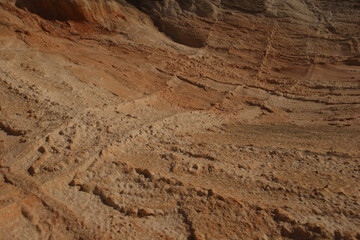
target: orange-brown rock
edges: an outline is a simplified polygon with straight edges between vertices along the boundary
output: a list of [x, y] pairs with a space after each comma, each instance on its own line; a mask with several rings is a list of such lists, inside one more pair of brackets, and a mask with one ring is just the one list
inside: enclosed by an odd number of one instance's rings
[[360, 126], [360, 3], [356, 0], [221, 0], [0, 0], [0, 239], [359, 239], [360, 230]]

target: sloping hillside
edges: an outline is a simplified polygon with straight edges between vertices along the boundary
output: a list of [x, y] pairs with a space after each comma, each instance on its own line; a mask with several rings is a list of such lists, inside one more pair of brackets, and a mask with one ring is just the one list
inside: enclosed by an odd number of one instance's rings
[[360, 239], [360, 2], [356, 0], [235, 0], [0, 0], [0, 239], [306, 239]]

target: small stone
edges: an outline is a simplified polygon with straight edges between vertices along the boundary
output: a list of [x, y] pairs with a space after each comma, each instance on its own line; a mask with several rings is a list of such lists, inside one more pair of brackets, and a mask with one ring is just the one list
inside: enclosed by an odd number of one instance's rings
[[50, 135], [45, 138], [46, 142], [50, 143], [51, 144], [54, 142], [53, 137]]
[[247, 166], [243, 164], [238, 164], [238, 168], [241, 169], [247, 169]]
[[134, 170], [137, 172], [137, 173], [142, 175], [146, 178], [152, 179], [154, 176], [153, 172], [152, 174], [148, 169], [144, 169], [138, 168]]
[[110, 126], [108, 126], [107, 129], [107, 133], [112, 134], [116, 133], [115, 132], [115, 131], [114, 127]]
[[138, 215], [139, 217], [154, 216], [155, 214], [154, 210], [153, 210], [149, 208], [142, 208], [138, 210]]
[[91, 193], [94, 192], [95, 188], [96, 187], [92, 184], [85, 184], [81, 186], [81, 191], [83, 191], [87, 193]]
[[198, 189], [200, 190], [196, 190], [198, 191], [196, 192], [198, 196], [202, 196], [200, 197], [205, 196], [207, 195], [207, 192], [201, 189]]
[[205, 240], [206, 239], [204, 235], [204, 234], [201, 233], [197, 231], [194, 231], [193, 238], [195, 240]]
[[60, 149], [54, 146], [51, 146], [52, 153], [56, 153], [54, 154], [59, 153], [60, 153]]
[[312, 232], [308, 231], [309, 230], [306, 230], [304, 226], [298, 226], [294, 228], [293, 231], [291, 238], [297, 239], [301, 239], [306, 240], [313, 239], [313, 237]]
[[32, 175], [36, 174], [38, 171], [38, 169], [33, 166], [31, 166], [28, 170], [29, 174]]
[[136, 216], [138, 214], [138, 210], [134, 207], [130, 206], [125, 206], [127, 207], [121, 208], [122, 213], [123, 212], [125, 212], [126, 215], [132, 216]]
[[275, 221], [279, 221], [291, 223], [295, 222], [295, 220], [293, 216], [284, 210], [280, 208], [278, 208], [274, 210], [274, 219]]
[[159, 209], [155, 210], [155, 215], [159, 215], [163, 216], [165, 214], [163, 210]]
[[319, 223], [307, 223], [306, 225], [309, 230], [314, 233], [319, 235], [320, 236], [326, 239], [327, 239], [331, 238], [331, 234], [324, 226]]
[[38, 148], [38, 151], [43, 154], [47, 151], [46, 150], [44, 146], [42, 146]]

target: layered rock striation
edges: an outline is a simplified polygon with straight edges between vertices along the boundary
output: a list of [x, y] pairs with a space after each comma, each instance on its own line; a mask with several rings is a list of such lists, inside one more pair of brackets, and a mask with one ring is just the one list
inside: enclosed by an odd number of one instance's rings
[[359, 1], [311, 0], [240, 0], [161, 0], [0, 0], [0, 239], [359, 239], [360, 157], [359, 147], [360, 121], [360, 28]]

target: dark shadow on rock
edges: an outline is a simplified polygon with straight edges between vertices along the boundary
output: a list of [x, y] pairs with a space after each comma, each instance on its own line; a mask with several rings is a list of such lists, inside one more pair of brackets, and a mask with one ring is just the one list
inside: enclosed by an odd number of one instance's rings
[[179, 25], [171, 21], [168, 21], [160, 19], [152, 19], [154, 20], [154, 24], [159, 28], [159, 30], [169, 37], [175, 42], [184, 45], [195, 48], [200, 48], [205, 46], [208, 36], [209, 35], [205, 32], [196, 31], [196, 29], [190, 26], [184, 27], [186, 26]]
[[36, 14], [45, 19], [52, 20], [66, 21], [70, 20], [75, 21], [84, 21], [85, 17], [81, 7], [76, 1], [64, 0], [17, 0], [15, 4], [18, 8], [26, 9], [30, 12]]
[[155, 26], [162, 32], [174, 41], [174, 42], [191, 47], [200, 48], [205, 46], [208, 38], [209, 33], [208, 31], [200, 30], [201, 28], [194, 25], [194, 18], [198, 17], [203, 18], [214, 19], [217, 13], [214, 5], [210, 3], [210, 1], [199, 0], [195, 1], [191, 0], [179, 0], [171, 2], [167, 1], [137, 0], [127, 0], [127, 2], [131, 4], [148, 15], [153, 21]]

